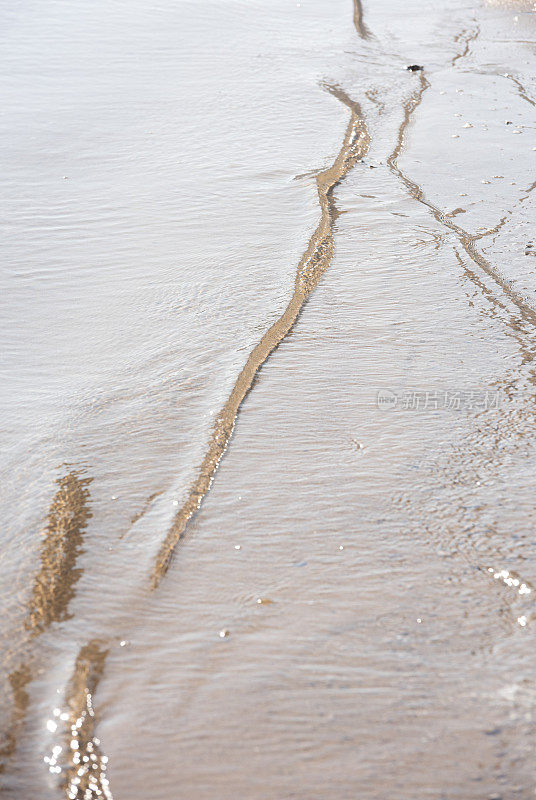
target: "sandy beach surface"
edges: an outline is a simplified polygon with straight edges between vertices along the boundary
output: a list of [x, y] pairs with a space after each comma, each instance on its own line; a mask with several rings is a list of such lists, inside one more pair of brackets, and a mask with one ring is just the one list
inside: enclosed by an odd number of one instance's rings
[[291, 800], [528, 800], [536, 795], [536, 514], [536, 371], [536, 8], [527, 2], [353, 0], [171, 0], [116, 2], [55, 1], [0, 9], [4, 61], [0, 139], [3, 266], [1, 281], [0, 499], [3, 507], [0, 561], [0, 787], [5, 800]]

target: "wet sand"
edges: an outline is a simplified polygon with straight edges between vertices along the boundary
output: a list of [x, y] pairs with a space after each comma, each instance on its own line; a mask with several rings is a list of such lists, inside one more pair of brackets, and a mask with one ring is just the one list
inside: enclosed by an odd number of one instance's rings
[[[138, 7], [130, 26], [163, 58], [159, 79], [177, 59], [160, 19], [198, 35], [200, 92], [229, 91], [225, 78], [202, 70], [218, 25], [227, 25], [228, 40], [212, 55], [246, 83], [218, 107], [219, 149], [206, 145], [169, 178], [169, 186], [192, 187], [177, 240], [174, 195], [161, 197], [169, 225], [156, 216], [132, 235], [124, 207], [109, 205], [96, 220], [118, 245], [105, 254], [76, 238], [82, 196], [54, 209], [60, 227], [46, 220], [29, 231], [34, 268], [25, 274], [15, 240], [9, 251], [20, 259], [5, 280], [17, 311], [42, 280], [63, 309], [71, 303], [70, 284], [58, 253], [87, 255], [85, 295], [77, 300], [79, 319], [58, 316], [58, 339], [8, 351], [3, 438], [11, 449], [3, 465], [7, 544], [1, 566], [3, 610], [2, 786], [6, 797], [223, 798], [524, 798], [534, 797], [534, 586], [534, 366], [536, 309], [533, 258], [535, 16], [527, 6], [449, 4], [424, 11], [421, 4], [337, 2], [328, 10], [319, 3], [214, 7], [214, 16], [183, 3], [178, 17], [159, 6], [158, 25], [145, 40], [145, 9]], [[120, 169], [107, 152], [117, 197], [128, 197], [128, 165], [142, 158], [131, 130]], [[167, 184], [174, 137], [167, 136], [152, 180]], [[134, 245], [149, 244], [162, 233], [150, 280]], [[89, 130], [84, 158], [105, 164]], [[187, 123], [198, 137], [212, 128], [193, 115]], [[114, 53], [119, 13], [103, 42]], [[255, 46], [263, 65], [245, 70]], [[256, 133], [268, 150], [247, 148]], [[91, 282], [91, 253], [102, 284]], [[104, 286], [113, 307], [98, 307]], [[50, 347], [60, 371], [45, 362]], [[15, 389], [27, 389], [18, 411]], [[179, 241], [182, 265], [171, 258]], [[26, 212], [11, 225], [27, 227]], [[213, 213], [213, 239], [204, 231]], [[106, 89], [113, 100], [121, 83]], [[254, 18], [260, 29], [246, 37]]]

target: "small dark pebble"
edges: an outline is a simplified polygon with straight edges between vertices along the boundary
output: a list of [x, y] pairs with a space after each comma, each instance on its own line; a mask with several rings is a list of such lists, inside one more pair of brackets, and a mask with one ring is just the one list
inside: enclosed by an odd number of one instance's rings
[[484, 731], [485, 735], [489, 736], [493, 736], [497, 735], [501, 733], [501, 727], [497, 727], [492, 729], [486, 730]]
[[422, 71], [424, 69], [422, 65], [413, 64], [411, 65], [406, 66], [406, 70], [414, 72], [418, 71]]

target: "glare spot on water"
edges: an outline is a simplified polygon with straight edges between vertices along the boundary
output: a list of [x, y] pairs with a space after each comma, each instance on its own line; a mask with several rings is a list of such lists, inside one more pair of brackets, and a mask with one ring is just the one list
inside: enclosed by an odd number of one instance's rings
[[[526, 600], [528, 596], [533, 594], [533, 587], [523, 580], [517, 575], [509, 570], [505, 569], [496, 570], [492, 567], [488, 567], [487, 572], [492, 576], [495, 581], [499, 581], [505, 586], [513, 591], [517, 597], [522, 597]], [[525, 613], [517, 617], [517, 623], [522, 627], [527, 627], [531, 617]]]
[[[86, 707], [77, 719], [69, 724], [70, 714], [57, 708], [52, 711], [55, 718], [68, 723], [63, 727], [63, 736], [69, 734], [64, 764], [60, 765], [58, 761], [64, 749], [60, 744], [54, 745], [50, 754], [43, 759], [51, 774], [58, 775], [63, 772], [66, 777], [65, 796], [71, 800], [95, 800], [99, 798], [113, 800], [106, 774], [108, 758], [99, 753], [100, 739], [96, 737], [87, 740], [88, 729], [84, 727], [93, 715], [91, 692], [86, 692]], [[61, 729], [58, 722], [49, 719], [46, 726], [53, 732]]]
[[532, 588], [508, 570], [504, 569], [496, 571], [492, 567], [488, 568], [488, 573], [493, 574], [494, 580], [500, 580], [502, 583], [510, 588], [514, 588], [518, 590], [518, 595], [526, 595], [531, 594]]

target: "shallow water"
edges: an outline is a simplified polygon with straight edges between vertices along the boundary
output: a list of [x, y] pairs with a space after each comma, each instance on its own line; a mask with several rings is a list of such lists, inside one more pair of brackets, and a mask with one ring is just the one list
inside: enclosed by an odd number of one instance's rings
[[[1, 125], [4, 217], [2, 455], [3, 551], [0, 563], [3, 659], [3, 779], [5, 797], [224, 798], [528, 798], [534, 796], [534, 469], [534, 367], [536, 309], [533, 250], [535, 16], [529, 6], [476, 5], [457, 0], [430, 9], [418, 4], [301, 1], [181, 3], [156, 5], [62, 3], [4, 12], [5, 96]], [[156, 590], [152, 589], [159, 550], [187, 502], [219, 415], [253, 349], [279, 320], [296, 288], [296, 271], [309, 251], [319, 269], [313, 293], [306, 290], [297, 322], [261, 367], [244, 401], [210, 489], [184, 530]], [[322, 213], [315, 176], [342, 156], [353, 112], [371, 139], [361, 162], [344, 162], [327, 208], [334, 252], [314, 235]], [[95, 782], [83, 764], [97, 765]]]

